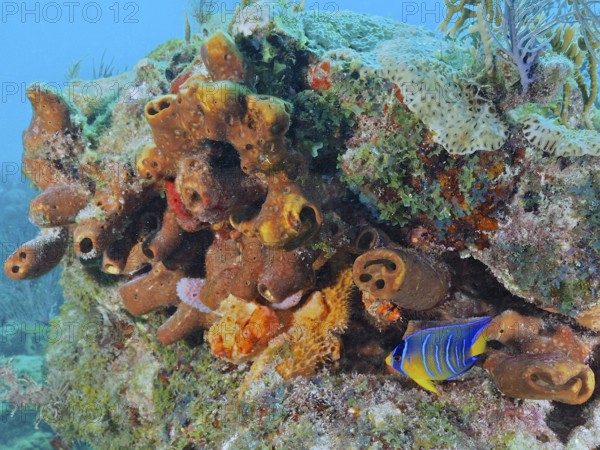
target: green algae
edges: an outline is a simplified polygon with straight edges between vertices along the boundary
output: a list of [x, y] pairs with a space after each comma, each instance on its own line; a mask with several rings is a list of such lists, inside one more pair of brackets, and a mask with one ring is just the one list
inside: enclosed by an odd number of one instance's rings
[[[369, 98], [369, 86], [357, 81], [356, 89], [349, 89], [348, 99], [356, 104], [367, 105], [355, 120], [364, 122], [366, 117], [384, 118], [375, 124], [384, 131], [373, 132], [374, 140], [350, 149], [339, 158], [339, 166], [344, 172], [341, 179], [359, 193], [363, 202], [375, 209], [379, 220], [400, 226], [425, 220], [433, 223], [440, 239], [444, 239], [448, 226], [472, 213], [474, 209], [483, 203], [496, 180], [480, 162], [480, 157], [477, 153], [449, 159], [439, 145], [425, 144], [427, 130], [421, 121], [398, 101], [390, 102], [389, 98]], [[457, 194], [462, 196], [462, 202], [453, 201], [445, 194], [444, 175], [455, 177]], [[382, 81], [375, 79], [377, 92], [386, 92]], [[502, 162], [504, 156], [497, 159]], [[346, 102], [345, 109], [350, 109]]]
[[[307, 90], [299, 93], [294, 99], [294, 109], [293, 122], [289, 134], [294, 142], [294, 148], [306, 155], [318, 158], [320, 168], [335, 167], [335, 162], [339, 149], [343, 144], [344, 138], [350, 128], [353, 113], [347, 108], [342, 105], [335, 95], [329, 92], [319, 92]], [[326, 164], [332, 160], [334, 164]]]

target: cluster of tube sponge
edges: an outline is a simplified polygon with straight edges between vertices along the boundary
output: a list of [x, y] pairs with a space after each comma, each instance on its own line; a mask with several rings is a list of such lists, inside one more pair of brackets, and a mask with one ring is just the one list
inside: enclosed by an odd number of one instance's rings
[[[238, 361], [254, 355], [284, 326], [274, 310], [290, 308], [299, 302], [303, 293], [315, 284], [315, 275], [312, 263], [317, 256], [300, 246], [304, 241], [316, 234], [322, 221], [319, 207], [307, 198], [299, 184], [292, 179], [299, 166], [294, 164], [294, 155], [288, 148], [285, 136], [290, 124], [291, 105], [275, 97], [257, 95], [243, 82], [248, 79], [248, 69], [233, 41], [223, 33], [217, 33], [203, 43], [201, 56], [209, 75], [193, 75], [179, 87], [178, 91], [147, 103], [145, 114], [153, 133], [154, 145], [145, 149], [137, 159], [136, 170], [146, 184], [166, 192], [167, 205], [159, 232], [147, 245], [146, 251], [155, 261], [164, 261], [186, 235], [196, 236], [209, 229], [212, 239], [203, 256], [196, 251], [196, 259], [203, 261], [202, 270], [177, 273], [164, 264], [148, 274], [124, 285], [120, 290], [126, 307], [133, 315], [142, 315], [164, 306], [176, 304], [179, 309], [164, 326], [177, 319], [176, 331], [158, 335], [163, 342], [170, 343], [196, 328], [214, 324], [209, 339], [214, 354]], [[232, 326], [239, 328], [236, 342], [214, 331], [233, 317], [239, 317]], [[148, 286], [158, 284], [152, 295], [162, 300], [148, 303]], [[182, 321], [177, 320], [180, 310], [195, 312], [182, 312]], [[260, 297], [266, 305], [255, 301]], [[248, 333], [256, 338], [248, 340]], [[169, 283], [159, 281], [166, 277]]]
[[490, 338], [501, 343], [504, 347], [488, 356], [483, 367], [491, 372], [495, 385], [506, 395], [517, 398], [544, 400], [552, 400], [568, 404], [582, 404], [591, 398], [595, 387], [595, 374], [587, 364], [591, 351], [591, 346], [575, 335], [571, 328], [563, 325], [553, 328], [549, 327], [539, 318], [523, 315], [510, 310], [496, 317], [488, 328], [487, 332]]
[[[213, 354], [236, 362], [257, 358], [276, 336], [269, 354], [294, 339], [291, 356], [279, 362], [279, 371], [285, 378], [314, 371], [332, 352], [340, 355], [341, 341], [330, 332], [341, 332], [347, 323], [351, 277], [332, 276], [316, 290], [316, 273], [329, 258], [305, 244], [319, 233], [324, 218], [319, 204], [310, 198], [299, 178], [314, 188], [319, 182], [310, 182], [306, 161], [291, 150], [285, 136], [290, 125], [291, 105], [278, 98], [253, 93], [250, 70], [230, 37], [218, 32], [203, 43], [198, 64], [204, 65], [203, 75], [183, 74], [172, 83], [171, 93], [149, 102], [144, 110], [155, 143], [143, 149], [134, 161], [87, 152], [78, 109], [67, 100], [47, 90], [30, 91], [35, 116], [24, 136], [26, 169], [32, 176], [44, 171], [44, 177], [32, 177], [42, 192], [31, 204], [31, 219], [43, 229], [38, 238], [21, 246], [6, 262], [5, 271], [14, 279], [34, 278], [54, 268], [66, 252], [71, 237], [75, 254], [83, 260], [99, 261], [102, 272], [125, 279], [119, 290], [126, 310], [136, 317], [169, 307], [177, 308], [157, 331], [158, 340], [168, 345], [199, 329], [209, 329], [207, 336]], [[335, 289], [334, 299], [326, 289]], [[259, 364], [253, 373], [261, 373]]]

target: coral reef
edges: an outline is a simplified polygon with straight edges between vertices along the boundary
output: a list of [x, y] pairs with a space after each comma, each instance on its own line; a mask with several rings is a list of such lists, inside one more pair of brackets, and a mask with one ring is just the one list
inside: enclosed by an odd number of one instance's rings
[[[346, 12], [316, 17], [298, 7], [290, 17], [275, 13], [265, 3], [247, 1], [226, 31], [167, 42], [121, 78], [136, 86], [135, 98], [101, 99], [92, 103], [76, 90], [67, 98], [35, 86], [28, 94], [35, 114], [24, 135], [25, 169], [41, 192], [31, 203], [30, 217], [43, 231], [7, 258], [6, 275], [25, 280], [42, 274], [62, 261], [66, 298], [56, 325], [86, 324], [47, 345], [47, 378], [43, 387], [32, 386], [28, 400], [65, 440], [90, 440], [99, 448], [168, 448], [253, 447], [258, 440], [289, 448], [362, 446], [375, 448], [521, 446], [559, 448], [583, 440], [591, 446], [600, 444], [590, 433], [597, 422], [598, 398], [594, 391], [599, 341], [597, 256], [598, 184], [597, 133], [570, 122], [560, 125], [565, 90], [582, 66], [561, 67], [551, 47], [522, 70], [526, 83], [517, 87], [518, 71], [493, 56], [499, 49], [490, 41], [472, 49], [464, 41], [441, 41], [431, 32], [385, 19]], [[410, 321], [451, 321], [496, 315], [489, 329], [490, 349], [482, 358], [485, 366], [441, 385], [439, 397], [414, 388], [410, 381], [385, 371], [383, 359], [402, 337]], [[449, 12], [465, 24], [478, 13], [500, 21], [503, 10], [493, 1], [463, 1]], [[579, 419], [574, 423], [555, 419], [569, 406]], [[574, 91], [568, 110], [579, 107]]]
[[598, 308], [598, 253], [597, 238], [598, 222], [597, 218], [599, 189], [598, 178], [598, 160], [574, 160], [565, 167], [561, 161], [543, 159], [532, 159], [506, 214], [499, 222], [499, 227], [486, 250], [472, 250], [473, 255], [488, 265], [493, 273], [512, 292], [545, 309], [581, 318], [581, 323], [598, 331], [598, 323], [594, 322]]

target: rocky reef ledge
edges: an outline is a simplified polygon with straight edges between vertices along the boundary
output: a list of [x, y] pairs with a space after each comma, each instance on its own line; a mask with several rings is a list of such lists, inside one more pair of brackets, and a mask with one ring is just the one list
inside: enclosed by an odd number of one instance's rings
[[[589, 100], [595, 84], [553, 44], [531, 70], [532, 80], [520, 87], [518, 69], [502, 61], [481, 20], [472, 26], [479, 39], [441, 40], [431, 31], [382, 18], [352, 13], [318, 14], [282, 5], [280, 12], [261, 2], [249, 2], [228, 27], [165, 42], [127, 73], [93, 82], [102, 95], [91, 97], [83, 80], [66, 96], [39, 83], [27, 91], [35, 114], [24, 136], [24, 169], [41, 192], [31, 203], [29, 219], [42, 229], [38, 237], [20, 247], [5, 263], [5, 272], [14, 279], [33, 279], [62, 264], [65, 302], [49, 329], [44, 385], [8, 376], [3, 396], [18, 408], [33, 404], [60, 435], [55, 446], [83, 440], [98, 448], [591, 448], [600, 445], [600, 397], [594, 388], [599, 369], [600, 297], [598, 293], [599, 153], [598, 112]], [[384, 358], [414, 323], [451, 323], [479, 316], [495, 316], [488, 332], [491, 343], [480, 364], [465, 376], [439, 384], [437, 396], [385, 367]]]

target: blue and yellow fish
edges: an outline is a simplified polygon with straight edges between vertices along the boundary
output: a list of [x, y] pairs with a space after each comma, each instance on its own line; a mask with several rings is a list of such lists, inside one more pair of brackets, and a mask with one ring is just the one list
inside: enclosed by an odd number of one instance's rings
[[431, 380], [450, 380], [463, 374], [473, 367], [481, 354], [486, 350], [487, 336], [483, 331], [492, 322], [492, 317], [484, 317], [464, 323], [432, 327], [411, 333], [407, 333], [402, 341], [386, 359], [386, 363], [398, 371], [409, 377], [424, 388], [435, 393], [439, 393]]

